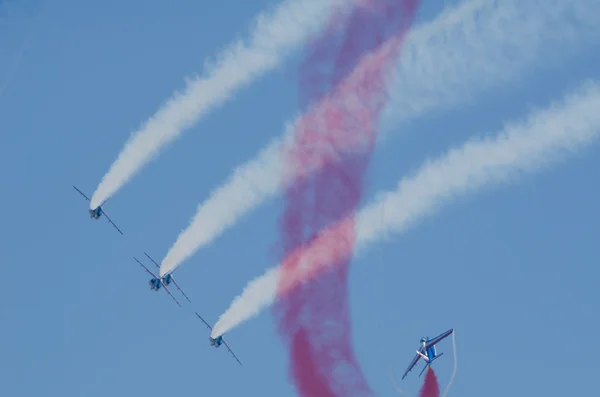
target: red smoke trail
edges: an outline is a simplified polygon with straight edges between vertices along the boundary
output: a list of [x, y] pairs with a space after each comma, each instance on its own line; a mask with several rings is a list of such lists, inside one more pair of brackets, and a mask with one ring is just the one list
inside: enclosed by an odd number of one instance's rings
[[429, 367], [426, 372], [424, 383], [418, 397], [439, 397], [440, 394], [439, 387], [435, 373], [433, 369]]
[[[411, 24], [418, 0], [356, 0], [353, 9], [337, 12], [325, 30], [313, 41], [301, 70], [301, 103], [308, 113], [298, 124], [294, 143], [286, 149], [287, 162], [286, 177], [295, 182], [287, 189], [281, 236], [284, 257], [278, 294], [280, 298], [274, 308], [281, 336], [290, 346], [291, 374], [301, 395], [315, 397], [370, 395], [370, 390], [354, 356], [351, 343], [347, 282], [349, 263], [355, 240], [354, 214], [360, 201], [364, 174], [368, 165], [376, 137], [376, 129], [380, 114], [388, 98], [385, 81], [387, 74], [397, 57], [404, 34]], [[324, 265], [329, 271], [320, 273], [320, 277], [304, 284], [293, 284], [299, 273], [311, 273], [315, 268], [322, 269]], [[326, 239], [315, 236], [322, 228], [335, 225]], [[315, 240], [319, 242], [318, 256], [312, 248], [310, 254], [304, 249]], [[307, 175], [307, 170], [318, 168], [314, 174]]]

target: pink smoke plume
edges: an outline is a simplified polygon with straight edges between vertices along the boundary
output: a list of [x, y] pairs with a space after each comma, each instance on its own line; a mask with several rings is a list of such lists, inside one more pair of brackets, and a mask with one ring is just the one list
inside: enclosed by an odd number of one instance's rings
[[[292, 377], [301, 396], [322, 397], [371, 395], [370, 390], [354, 355], [351, 339], [347, 281], [350, 259], [355, 239], [355, 223], [352, 216], [360, 202], [365, 174], [375, 142], [379, 116], [388, 99], [386, 87], [387, 74], [397, 58], [405, 34], [412, 22], [419, 0], [355, 0], [353, 7], [341, 9], [332, 17], [329, 24], [310, 44], [307, 56], [300, 69], [300, 100], [307, 113], [298, 123], [293, 143], [285, 148], [286, 164], [285, 177], [293, 181], [285, 194], [285, 208], [281, 223], [282, 269], [278, 293], [279, 299], [274, 307], [280, 336], [289, 345]], [[319, 269], [319, 277], [303, 284], [290, 284], [299, 272], [311, 272]], [[310, 264], [305, 248], [319, 240], [319, 255], [315, 256], [313, 246]], [[326, 239], [315, 237], [321, 229], [338, 223]], [[317, 170], [311, 174], [306, 170]]]
[[426, 372], [424, 383], [420, 391], [419, 397], [439, 397], [440, 393], [439, 387], [435, 373], [433, 369], [429, 367]]

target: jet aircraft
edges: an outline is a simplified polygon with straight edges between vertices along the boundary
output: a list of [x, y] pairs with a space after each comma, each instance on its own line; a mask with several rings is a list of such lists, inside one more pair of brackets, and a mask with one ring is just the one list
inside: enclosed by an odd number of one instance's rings
[[[105, 216], [109, 223], [110, 222], [123, 236], [124, 234], [123, 233], [117, 226], [109, 217], [103, 209], [102, 207], [108, 200], [107, 198], [103, 203], [94, 209], [89, 209], [88, 211], [90, 215], [90, 217], [94, 219], [98, 219], [103, 215]], [[87, 201], [91, 201], [87, 196], [76, 187], [73, 184], [73, 186]]]
[[[155, 291], [159, 291], [162, 286], [165, 290], [180, 307], [182, 306], [175, 297], [171, 293], [167, 287], [172, 283], [176, 286], [176, 287], [187, 300], [187, 301], [191, 303], [191, 301], [189, 298], [178, 285], [175, 281], [171, 273], [169, 273], [162, 277], [158, 277], [136, 258], [134, 258], [152, 277], [149, 281], [150, 289]], [[160, 270], [160, 265], [145, 252], [144, 253]]]
[[426, 368], [432, 364], [432, 362], [443, 355], [443, 353], [437, 354], [435, 345], [442, 340], [452, 334], [454, 330], [451, 329], [431, 339], [428, 337], [422, 337], [420, 341], [421, 344], [419, 349], [416, 351], [416, 355], [410, 364], [403, 376], [402, 381], [417, 363], [420, 358], [424, 358], [422, 359], [427, 363], [419, 375], [420, 377]]
[[[211, 338], [213, 337], [209, 336], [210, 345], [215, 347], [216, 348], [220, 347], [222, 344], [226, 344], [225, 345], [228, 350], [240, 365], [242, 365], [242, 364], [235, 354], [233, 352], [228, 345], [224, 340], [222, 335], [221, 335], [216, 338]], [[212, 327], [196, 312], [195, 313], [200, 320], [212, 331]]]

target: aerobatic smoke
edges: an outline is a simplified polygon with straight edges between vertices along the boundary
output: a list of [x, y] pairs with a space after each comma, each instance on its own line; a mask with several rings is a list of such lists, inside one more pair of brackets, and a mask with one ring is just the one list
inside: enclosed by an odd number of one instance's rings
[[310, 334], [306, 329], [303, 328], [298, 330], [294, 335], [294, 339], [290, 345], [292, 350], [290, 356], [296, 358], [291, 363], [291, 371], [294, 375], [296, 379], [296, 386], [301, 396], [314, 396], [313, 391], [318, 390], [320, 394], [317, 395], [324, 397], [334, 397], [337, 395], [330, 387], [329, 382], [325, 375], [319, 372], [317, 367], [313, 365], [304, 365], [313, 359], [314, 352], [311, 351]]
[[[383, 114], [383, 133], [403, 122], [421, 116], [428, 111], [452, 107], [470, 100], [474, 94], [510, 81], [541, 62], [547, 63], [558, 57], [566, 57], [590, 37], [599, 37], [600, 24], [595, 23], [594, 15], [600, 14], [600, 3], [596, 0], [507, 0], [500, 1], [467, 0], [456, 6], [449, 7], [432, 20], [413, 29], [408, 33], [398, 67], [394, 73], [390, 102]], [[239, 220], [265, 201], [278, 195], [286, 188], [286, 181], [281, 182], [280, 173], [284, 162], [280, 147], [290, 142], [300, 120], [290, 120], [282, 136], [273, 140], [252, 159], [236, 168], [227, 181], [213, 191], [208, 199], [200, 204], [189, 225], [178, 237], [161, 264], [161, 275], [174, 270], [198, 250], [211, 243]], [[564, 49], [557, 53], [554, 48]]]
[[[292, 143], [284, 148], [286, 163], [284, 179], [292, 182], [285, 193], [285, 209], [282, 217], [281, 240], [283, 263], [278, 286], [279, 301], [274, 309], [280, 334], [290, 349], [291, 373], [298, 390], [303, 396], [357, 396], [370, 394], [370, 390], [353, 353], [350, 327], [347, 278], [355, 234], [353, 214], [359, 205], [364, 177], [375, 142], [379, 116], [388, 98], [386, 87], [387, 76], [397, 56], [405, 33], [411, 24], [418, 0], [374, 0], [369, 2], [359, 1], [353, 9], [335, 14], [323, 33], [312, 42], [306, 59], [300, 69], [300, 83], [301, 107], [310, 109], [299, 123]], [[288, 282], [305, 263], [303, 247], [323, 228], [345, 219], [344, 225], [332, 239], [322, 257], [310, 258], [319, 261], [329, 261], [335, 256], [334, 252], [344, 252], [328, 272], [298, 288], [288, 289]], [[364, 55], [371, 55], [359, 73], [351, 73]]]
[[449, 390], [453, 383], [456, 376], [457, 368], [457, 352], [455, 334], [456, 336], [456, 329], [452, 334], [453, 353], [454, 365], [453, 371], [450, 379], [442, 395], [442, 397], [446, 397]]
[[[557, 103], [529, 115], [527, 119], [509, 124], [494, 138], [475, 139], [449, 151], [438, 159], [426, 161], [415, 173], [400, 180], [396, 190], [384, 194], [361, 211], [357, 217], [356, 252], [363, 252], [369, 245], [385, 239], [392, 233], [402, 233], [428, 215], [432, 215], [444, 205], [457, 196], [475, 192], [483, 187], [510, 183], [523, 173], [534, 173], [593, 142], [600, 132], [600, 83], [589, 81]], [[241, 294], [234, 299], [230, 307], [220, 317], [214, 328], [213, 336], [221, 335], [257, 314], [276, 300], [281, 270], [281, 266], [267, 270], [266, 274], [249, 282]], [[346, 228], [344, 221], [323, 230], [307, 246], [302, 248], [306, 267], [300, 266], [293, 279], [286, 280], [288, 290], [315, 278], [339, 259], [334, 257], [331, 261], [317, 260], [323, 257], [323, 252], [329, 252], [330, 239], [338, 235], [335, 228]], [[351, 254], [339, 250], [336, 255], [342, 256]], [[384, 208], [385, 214], [382, 223], [381, 213]]]
[[240, 40], [233, 43], [221, 53], [215, 65], [202, 77], [198, 77], [189, 82], [184, 91], [175, 93], [170, 99], [131, 136], [95, 191], [90, 202], [90, 208], [95, 208], [106, 199], [114, 194], [126, 183], [166, 145], [178, 137], [185, 128], [189, 128], [212, 108], [228, 100], [236, 90], [249, 83], [275, 67], [297, 46], [323, 23], [333, 6], [346, 3], [351, 0], [286, 0], [273, 11], [259, 15], [256, 19], [253, 33], [247, 44]]
[[424, 382], [419, 394], [419, 397], [439, 397], [440, 392], [439, 391], [439, 387], [435, 373], [431, 366], [426, 371]]

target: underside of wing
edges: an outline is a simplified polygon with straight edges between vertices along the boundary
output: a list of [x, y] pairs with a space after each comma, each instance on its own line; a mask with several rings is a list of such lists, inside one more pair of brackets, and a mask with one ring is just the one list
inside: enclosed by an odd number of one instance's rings
[[154, 263], [156, 267], [160, 269], [160, 265], [151, 257], [145, 252], [144, 253], [148, 259]]
[[179, 307], [182, 307], [180, 303], [178, 301], [169, 290], [166, 286], [163, 285], [163, 287], [168, 294], [175, 302]]
[[195, 311], [196, 316], [212, 331], [212, 327], [196, 312]]
[[136, 260], [146, 271], [146, 272], [150, 274], [153, 278], [158, 279], [156, 275], [152, 272], [143, 264], [135, 257], [134, 256], [134, 260]]
[[409, 366], [405, 372], [402, 377], [403, 380], [407, 375], [417, 363], [418, 361], [421, 357], [419, 354], [416, 354]]
[[171, 280], [176, 287], [180, 292], [186, 299], [189, 303], [192, 303], [190, 299], [184, 291], [182, 290], [174, 279], [175, 278], [171, 277]]
[[110, 223], [115, 227], [120, 234], [124, 235], [123, 233], [118, 227], [109, 217], [103, 209], [102, 212], [108, 221]]
[[242, 363], [241, 362], [233, 352], [226, 342], [225, 341], [224, 339], [223, 342], [228, 350], [240, 365], [242, 365]]
[[76, 191], [77, 191], [88, 201], [90, 201], [90, 199], [82, 192], [76, 187], [73, 185], [72, 185]]

